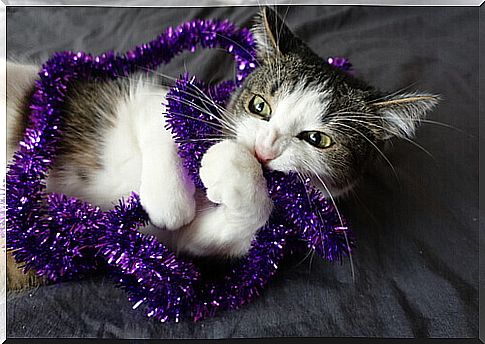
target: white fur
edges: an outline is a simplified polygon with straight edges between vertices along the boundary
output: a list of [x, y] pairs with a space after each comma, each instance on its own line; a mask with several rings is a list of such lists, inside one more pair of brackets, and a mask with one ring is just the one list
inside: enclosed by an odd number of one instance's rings
[[287, 172], [292, 171], [309, 172], [303, 163], [314, 166], [317, 171], [323, 174], [327, 172], [324, 155], [322, 158], [322, 151], [297, 138], [298, 134], [304, 131], [329, 131], [322, 126], [322, 117], [327, 112], [331, 94], [327, 91], [322, 90], [325, 85], [321, 85], [321, 88], [303, 89], [304, 79], [291, 93], [287, 90], [283, 90], [274, 97], [271, 101], [272, 114], [269, 121], [263, 121], [258, 118], [249, 116], [240, 116], [241, 120], [237, 126], [237, 140], [253, 151], [259, 153], [257, 155], [272, 158], [266, 165], [272, 169]]
[[392, 97], [391, 101], [396, 101], [415, 98], [420, 100], [399, 105], [394, 107], [390, 107], [379, 110], [379, 114], [384, 118], [384, 125], [388, 128], [388, 132], [385, 138], [389, 138], [394, 135], [403, 138], [412, 138], [424, 115], [427, 112], [434, 108], [438, 102], [439, 97], [431, 94], [414, 92], [416, 93], [405, 93]]
[[[153, 223], [140, 231], [156, 236], [174, 249], [198, 255], [214, 255], [239, 256], [246, 253], [256, 232], [269, 218], [272, 206], [267, 191], [260, 164], [248, 149], [234, 141], [224, 141], [214, 145], [204, 157], [200, 175], [207, 189], [208, 199], [218, 205], [202, 202], [197, 213], [194, 195], [195, 187], [183, 168], [171, 135], [165, 127], [163, 113], [166, 109], [162, 103], [167, 91], [140, 80], [132, 83], [129, 98], [120, 99], [116, 107], [117, 119], [113, 129], [107, 133], [103, 145], [102, 162], [103, 168], [90, 176], [90, 183], [82, 182], [75, 170], [53, 171], [47, 179], [47, 192], [59, 192], [82, 199], [105, 209], [111, 208], [119, 198], [128, 196], [133, 191], [138, 192], [143, 206]], [[10, 112], [14, 115], [17, 110], [13, 106]], [[172, 232], [165, 229], [180, 230]]]
[[167, 91], [163, 88], [151, 86], [141, 79], [132, 83], [128, 100], [120, 99], [116, 109], [117, 119], [113, 129], [108, 132], [103, 145], [102, 162], [103, 168], [92, 175], [89, 183], [80, 182], [73, 170], [48, 181], [48, 189], [69, 194], [100, 206], [104, 209], [112, 208], [115, 202], [122, 197], [126, 197], [133, 191], [139, 193], [142, 205], [149, 215], [152, 223], [157, 227], [172, 230], [177, 229], [191, 221], [195, 215], [194, 185], [188, 177], [184, 174], [175, 144], [172, 140], [171, 134], [165, 129], [163, 113], [166, 109], [162, 103]]
[[200, 177], [207, 189], [207, 198], [220, 206], [202, 210], [193, 223], [179, 233], [179, 249], [198, 255], [210, 252], [228, 256], [239, 256], [246, 253], [258, 229], [264, 225], [268, 219], [272, 208], [272, 203], [268, 195], [265, 179], [262, 174], [261, 166], [252, 153], [245, 147], [232, 140], [226, 140], [212, 146], [204, 156], [201, 163]]
[[[0, 89], [0, 106], [6, 109], [7, 113], [6, 114], [7, 117], [6, 121], [7, 125], [7, 141], [9, 136], [8, 135], [13, 131], [13, 127], [17, 119], [18, 109], [18, 105], [21, 98], [28, 90], [33, 83], [37, 75], [38, 67], [31, 65], [22, 65], [13, 63], [9, 61], [6, 61], [7, 76], [6, 74], [7, 87], [6, 91], [2, 86]], [[7, 145], [7, 161], [14, 154], [14, 147]], [[8, 99], [5, 105], [6, 96], [8, 93]]]
[[266, 21], [265, 16], [263, 12], [259, 12], [256, 17], [260, 25], [254, 25], [250, 30], [255, 40], [256, 44], [257, 53], [261, 58], [267, 60], [271, 59], [275, 56], [277, 52], [277, 48], [271, 40], [271, 39], [268, 35], [268, 33], [265, 22]]

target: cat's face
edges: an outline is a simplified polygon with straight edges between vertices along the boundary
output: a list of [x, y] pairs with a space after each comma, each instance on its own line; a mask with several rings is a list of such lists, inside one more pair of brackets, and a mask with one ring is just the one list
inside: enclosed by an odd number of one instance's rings
[[327, 63], [316, 55], [286, 27], [272, 10], [265, 8], [261, 13], [254, 30], [258, 46], [258, 58], [260, 65], [245, 81], [243, 86], [235, 92], [228, 107], [231, 128], [227, 128], [239, 142], [247, 146], [267, 168], [284, 172], [296, 172], [308, 178], [326, 194], [338, 195], [349, 189], [361, 174], [363, 169], [379, 152], [382, 142], [393, 136], [412, 136], [420, 118], [425, 112], [433, 107], [437, 100], [434, 96], [422, 94], [404, 94], [385, 97], [371, 87]]
[[235, 129], [238, 141], [246, 145], [267, 168], [284, 172], [297, 172], [304, 176], [314, 177], [313, 183], [324, 184], [336, 194], [351, 186], [361, 172], [362, 167], [373, 153], [366, 138], [376, 140], [373, 132], [368, 130], [357, 122], [350, 123], [335, 115], [337, 111], [352, 107], [362, 112], [366, 112], [365, 103], [369, 91], [357, 90], [344, 85], [344, 77], [333, 81], [325, 70], [316, 70], [320, 66], [313, 66], [296, 55], [288, 55], [264, 64], [251, 75], [229, 108], [235, 115]]

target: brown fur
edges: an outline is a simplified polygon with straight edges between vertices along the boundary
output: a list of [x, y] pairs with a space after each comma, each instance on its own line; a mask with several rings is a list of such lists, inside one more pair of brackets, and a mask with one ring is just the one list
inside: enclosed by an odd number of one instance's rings
[[[332, 96], [328, 108], [328, 113], [322, 114], [322, 124], [331, 131], [338, 145], [321, 153], [325, 155], [327, 169], [331, 171], [327, 177], [331, 191], [347, 190], [361, 176], [362, 172], [378, 153], [382, 153], [379, 148], [393, 135], [400, 137], [408, 135], [416, 125], [416, 121], [435, 105], [438, 98], [432, 96], [415, 94], [383, 97], [384, 93], [380, 92], [369, 85], [334, 66], [330, 65], [318, 56], [286, 27], [276, 13], [266, 7], [254, 31], [258, 42], [268, 42], [257, 49], [261, 64], [245, 81], [243, 87], [236, 90], [228, 107], [228, 112], [240, 116], [250, 113], [247, 109], [248, 100], [255, 94], [261, 95], [268, 99], [281, 90], [290, 92], [304, 81], [304, 89], [310, 88], [317, 89], [319, 85], [325, 84]], [[100, 157], [106, 131], [114, 125], [116, 118], [116, 109], [114, 101], [129, 95], [129, 84], [125, 78], [114, 81], [98, 82], [77, 82], [70, 85], [62, 115], [62, 138], [57, 151], [56, 160], [51, 177], [75, 176], [84, 183], [89, 183], [92, 172], [103, 168]], [[12, 144], [17, 143], [27, 124], [28, 107], [22, 102], [19, 108], [19, 123], [13, 126]], [[10, 258], [10, 286], [27, 286], [31, 284], [30, 276], [23, 276], [14, 269], [16, 263]], [[410, 130], [402, 130], [398, 123], [408, 119], [412, 123]], [[354, 120], [345, 114], [363, 115], [364, 120]], [[393, 116], [401, 121], [393, 121]], [[387, 100], [377, 102], [380, 98]], [[348, 124], [342, 124], [346, 120]]]
[[128, 94], [128, 83], [123, 80], [112, 82], [76, 82], [72, 84], [67, 95], [62, 113], [62, 139], [59, 144], [55, 164], [51, 171], [54, 177], [61, 177], [66, 170], [69, 175], [74, 170], [83, 181], [89, 182], [89, 176], [95, 171], [103, 168], [100, 156], [106, 131], [115, 124], [116, 110], [113, 102]]
[[12, 123], [6, 123], [9, 127], [13, 128], [12, 136], [9, 136], [9, 141], [7, 144], [11, 146], [17, 146], [18, 142], [23, 139], [25, 129], [28, 125], [29, 117], [29, 112], [30, 100], [34, 92], [34, 85], [31, 85], [27, 92], [25, 96], [20, 98], [18, 103], [15, 98], [11, 100], [7, 92], [7, 102], [14, 104], [16, 116], [12, 119], [9, 115], [7, 118], [7, 122], [12, 121]]
[[26, 273], [23, 272], [22, 267], [23, 264], [16, 262], [11, 252], [7, 252], [7, 292], [18, 291], [32, 288], [37, 287], [46, 283], [45, 279], [36, 275], [34, 271], [30, 270]]
[[[76, 171], [78, 177], [88, 182], [89, 176], [94, 170], [103, 168], [99, 155], [105, 131], [115, 123], [116, 112], [113, 101], [128, 94], [128, 84], [126, 80], [112, 82], [74, 82], [69, 89], [62, 113], [62, 137], [57, 151], [56, 160], [50, 173], [51, 177], [62, 177], [63, 173]], [[31, 98], [35, 90], [33, 69], [22, 68], [18, 65], [7, 65], [7, 100], [8, 109], [7, 122], [9, 130], [7, 134], [9, 151], [13, 152], [17, 149], [19, 141], [23, 139], [24, 133], [29, 123], [30, 108]], [[7, 291], [15, 291], [39, 286], [45, 283], [45, 279], [38, 277], [33, 270], [26, 273], [22, 271], [23, 264], [15, 261], [11, 252], [7, 252]]]
[[[16, 79], [16, 75], [19, 71], [14, 68], [7, 68], [7, 104], [11, 110], [8, 114], [7, 119], [7, 127], [12, 131], [7, 135], [8, 139], [7, 145], [13, 150], [17, 146], [19, 141], [23, 139], [24, 132], [29, 120], [29, 108], [31, 98], [35, 89], [32, 81], [36, 75], [26, 74], [31, 72], [26, 70], [22, 79], [23, 83], [15, 83]], [[22, 263], [17, 263], [14, 258], [11, 251], [6, 253], [7, 275], [7, 291], [17, 291], [34, 287], [44, 284], [44, 280], [36, 276], [35, 272], [31, 271], [24, 273], [22, 269]]]

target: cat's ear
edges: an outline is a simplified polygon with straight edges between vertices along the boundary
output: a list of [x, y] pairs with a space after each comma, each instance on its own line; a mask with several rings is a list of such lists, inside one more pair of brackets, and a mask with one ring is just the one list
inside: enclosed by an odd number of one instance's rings
[[255, 38], [257, 49], [258, 59], [263, 62], [274, 59], [280, 54], [286, 54], [297, 51], [298, 47], [303, 44], [301, 40], [294, 35], [284, 22], [284, 20], [274, 11], [269, 7], [265, 6], [260, 11], [256, 17], [254, 25], [251, 30]]
[[430, 110], [434, 108], [440, 100], [440, 96], [424, 93], [403, 93], [405, 94], [394, 95], [370, 104], [374, 111], [373, 112], [377, 114], [382, 118], [383, 130], [379, 130], [379, 137], [384, 140], [393, 137], [409, 138], [413, 137], [416, 130], [420, 122]]

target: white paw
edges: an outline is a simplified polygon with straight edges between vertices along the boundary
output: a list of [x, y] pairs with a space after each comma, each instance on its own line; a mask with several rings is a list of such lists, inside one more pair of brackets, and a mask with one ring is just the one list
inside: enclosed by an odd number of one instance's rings
[[200, 177], [204, 185], [207, 189], [207, 198], [214, 203], [223, 204], [231, 208], [258, 206], [258, 198], [263, 198], [267, 197], [267, 193], [266, 182], [263, 176], [261, 166], [252, 153], [245, 147], [231, 140], [226, 140], [212, 146], [206, 153], [201, 162]]
[[164, 228], [170, 230], [176, 230], [191, 222], [194, 218], [196, 213], [196, 202], [194, 196], [194, 189], [193, 184], [188, 187], [179, 185], [173, 188], [161, 185], [155, 186], [151, 184], [142, 184], [140, 191], [140, 198], [141, 204], [149, 216], [150, 220], [155, 227]]

